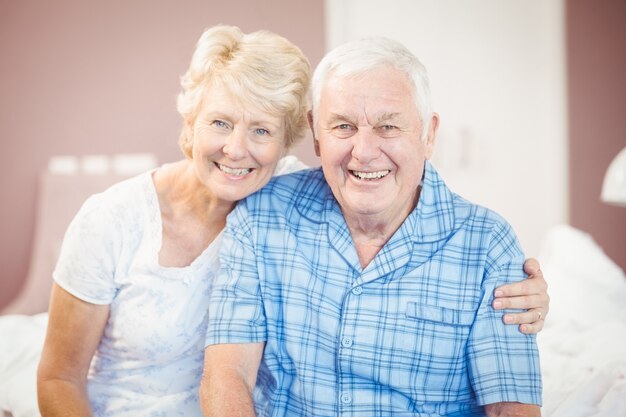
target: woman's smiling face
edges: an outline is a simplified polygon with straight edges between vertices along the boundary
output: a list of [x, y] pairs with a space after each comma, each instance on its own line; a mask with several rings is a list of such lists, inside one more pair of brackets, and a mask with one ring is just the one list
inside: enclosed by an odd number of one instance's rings
[[278, 162], [285, 150], [285, 133], [284, 118], [270, 114], [238, 97], [228, 88], [222, 84], [215, 83], [208, 87], [203, 105], [193, 125], [192, 165], [200, 182], [206, 186], [210, 193], [221, 200], [235, 202], [242, 199], [263, 187], [271, 178]]

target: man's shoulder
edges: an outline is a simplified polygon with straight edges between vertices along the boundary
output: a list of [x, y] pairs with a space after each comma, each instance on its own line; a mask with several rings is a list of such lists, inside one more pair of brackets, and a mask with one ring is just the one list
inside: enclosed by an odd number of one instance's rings
[[494, 210], [479, 204], [470, 201], [454, 193], [454, 203], [455, 211], [456, 229], [463, 229], [470, 232], [488, 233], [495, 236], [505, 234], [514, 233], [511, 224], [500, 214]]
[[260, 190], [246, 198], [244, 201], [245, 206], [252, 211], [274, 211], [286, 213], [293, 209], [300, 211], [321, 210], [324, 198], [327, 193], [328, 187], [323, 175], [321, 168], [311, 168], [284, 175], [273, 177], [267, 185]]
[[[457, 232], [461, 232], [460, 236], [465, 236], [464, 241], [473, 243], [479, 245], [485, 250], [489, 252], [491, 257], [500, 259], [504, 254], [507, 258], [516, 258], [523, 255], [521, 245], [514, 230], [508, 221], [504, 217], [494, 210], [471, 202], [455, 194], [455, 207], [457, 214], [455, 228]], [[467, 234], [474, 237], [471, 239], [467, 239]], [[462, 215], [458, 214], [462, 211]]]
[[310, 187], [303, 187], [307, 184], [325, 182], [325, 181], [321, 167], [313, 167], [281, 175], [274, 176], [267, 185], [256, 193], [264, 193], [273, 192], [277, 190], [284, 190], [291, 189], [295, 191], [306, 190], [311, 191]]
[[466, 199], [458, 194], [454, 194], [453, 197], [455, 211], [462, 216], [458, 216], [462, 219], [469, 220], [475, 223], [480, 223], [491, 226], [508, 224], [505, 218], [496, 211], [492, 209]]

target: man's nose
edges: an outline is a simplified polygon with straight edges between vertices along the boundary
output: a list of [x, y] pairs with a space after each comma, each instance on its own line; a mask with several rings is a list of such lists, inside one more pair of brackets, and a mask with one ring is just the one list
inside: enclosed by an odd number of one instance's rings
[[376, 135], [371, 129], [360, 129], [353, 137], [353, 143], [352, 156], [361, 162], [365, 163], [374, 160], [380, 156], [381, 152], [381, 138]]

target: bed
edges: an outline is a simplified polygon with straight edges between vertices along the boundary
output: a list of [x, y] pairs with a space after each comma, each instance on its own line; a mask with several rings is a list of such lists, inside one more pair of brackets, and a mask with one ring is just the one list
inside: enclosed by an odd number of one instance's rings
[[[626, 416], [626, 278], [623, 271], [612, 262], [588, 234], [566, 225], [560, 225], [546, 233], [539, 258], [550, 286], [551, 310], [544, 330], [538, 337], [544, 381], [544, 400], [542, 415], [548, 417], [613, 417]], [[45, 312], [53, 262], [65, 225], [54, 230], [46, 229], [47, 217], [61, 210], [44, 207], [38, 221], [33, 265], [25, 289], [0, 317], [0, 417], [27, 417], [38, 416], [36, 397], [35, 375], [39, 355], [43, 342], [47, 317]], [[52, 203], [46, 200], [63, 198], [62, 189], [73, 189], [73, 196], [65, 198], [63, 206], [70, 213], [60, 217], [69, 222], [82, 200], [96, 188], [119, 179], [111, 176], [95, 180], [90, 177], [91, 185], [78, 187], [85, 196], [77, 195], [76, 186], [67, 188], [68, 182], [77, 181], [77, 178], [51, 176], [43, 179], [40, 193], [44, 206]]]
[[544, 330], [538, 337], [544, 383], [544, 398], [543, 415], [550, 417], [617, 417], [626, 416], [626, 278], [623, 271], [608, 258], [588, 234], [568, 226], [559, 226], [548, 232], [543, 242], [543, 248], [541, 256], [542, 267], [550, 285], [551, 310]]
[[[547, 417], [617, 417], [626, 415], [626, 279], [623, 272], [609, 260], [589, 236], [568, 226], [561, 226], [548, 233], [541, 258], [544, 271], [550, 282], [551, 310], [545, 329], [538, 337], [544, 380], [544, 396], [543, 415]], [[6, 416], [19, 417], [37, 416], [36, 405], [35, 375], [39, 351], [43, 342], [46, 322], [46, 313], [31, 315], [0, 315], [0, 408]], [[587, 260], [580, 266], [581, 258]]]

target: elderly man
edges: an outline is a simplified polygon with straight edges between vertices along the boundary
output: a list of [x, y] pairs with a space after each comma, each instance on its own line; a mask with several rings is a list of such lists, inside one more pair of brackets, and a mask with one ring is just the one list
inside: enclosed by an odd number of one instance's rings
[[495, 287], [523, 279], [523, 254], [511, 227], [496, 213], [471, 203], [451, 192], [428, 160], [432, 153], [439, 120], [431, 108], [426, 72], [415, 56], [397, 42], [376, 38], [344, 45], [329, 53], [318, 66], [313, 81], [313, 113], [310, 117], [317, 151], [323, 167], [277, 178], [233, 211], [223, 239], [222, 269], [212, 291], [201, 399], [205, 415], [254, 415], [271, 416], [409, 416], [540, 416], [541, 382], [535, 338], [503, 324], [502, 313], [491, 308]]

